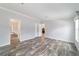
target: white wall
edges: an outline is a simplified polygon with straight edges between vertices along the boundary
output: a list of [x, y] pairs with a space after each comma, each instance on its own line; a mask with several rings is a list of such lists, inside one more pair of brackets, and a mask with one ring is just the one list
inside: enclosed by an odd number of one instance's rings
[[0, 17], [0, 46], [2, 46], [10, 43], [10, 38], [9, 40], [10, 33], [10, 29], [9, 22], [10, 24], [10, 19], [17, 19], [22, 21], [22, 23], [21, 28], [22, 26], [21, 31], [21, 39], [22, 37], [21, 41], [30, 39], [34, 37], [35, 37], [35, 24], [39, 22], [38, 21], [34, 19], [33, 21], [33, 19], [29, 19], [26, 17], [24, 17], [21, 15], [16, 14], [4, 11], [5, 10], [0, 10], [0, 14], [1, 12]]
[[61, 40], [69, 42], [74, 42], [75, 38], [74, 25], [74, 23], [71, 19], [70, 21], [66, 20], [54, 20], [45, 22], [47, 24], [47, 28], [48, 28], [46, 36], [50, 38], [56, 39], [57, 40]]
[[[9, 24], [9, 20], [13, 18], [14, 19], [20, 19], [22, 22], [22, 28], [21, 31], [22, 29], [22, 33], [21, 36], [22, 34], [22, 39], [20, 40], [25, 40], [30, 39], [34, 37], [35, 37], [35, 24], [39, 22], [39, 19], [35, 20], [27, 19], [27, 18], [17, 14], [15, 14], [1, 10], [0, 11], [1, 15], [0, 13], [0, 46], [3, 45], [8, 44], [10, 39], [9, 38], [10, 31]], [[54, 39], [54, 38], [58, 40], [62, 40], [67, 41], [74, 42], [74, 38], [75, 40], [74, 35], [74, 25], [73, 21], [68, 21], [67, 19], [67, 21], [63, 19], [61, 20], [57, 19], [59, 20], [53, 20], [49, 21], [51, 20], [45, 21], [45, 25], [47, 26], [47, 31], [46, 35], [49, 37]]]

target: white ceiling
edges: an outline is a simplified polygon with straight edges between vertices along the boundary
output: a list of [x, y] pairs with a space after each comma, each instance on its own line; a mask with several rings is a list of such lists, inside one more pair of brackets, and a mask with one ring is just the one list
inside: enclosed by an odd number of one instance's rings
[[[22, 16], [33, 19], [46, 20], [53, 20], [65, 18], [63, 19], [69, 19], [73, 17], [76, 10], [77, 12], [79, 9], [79, 4], [75, 3], [70, 4], [72, 3], [68, 4], [69, 3], [42, 3], [44, 4], [40, 3], [39, 4], [37, 3], [29, 3], [19, 4], [21, 3], [17, 4], [9, 4], [5, 3], [7, 4], [0, 4], [0, 9], [2, 9], [6, 11], [7, 12], [8, 11], [14, 13], [20, 14]], [[0, 14], [1, 14], [1, 13], [0, 12]]]

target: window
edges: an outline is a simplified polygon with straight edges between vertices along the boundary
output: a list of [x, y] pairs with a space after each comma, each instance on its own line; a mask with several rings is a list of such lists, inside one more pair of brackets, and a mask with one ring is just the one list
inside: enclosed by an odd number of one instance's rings
[[79, 21], [78, 17], [76, 18], [75, 19], [75, 38], [78, 43], [79, 41]]

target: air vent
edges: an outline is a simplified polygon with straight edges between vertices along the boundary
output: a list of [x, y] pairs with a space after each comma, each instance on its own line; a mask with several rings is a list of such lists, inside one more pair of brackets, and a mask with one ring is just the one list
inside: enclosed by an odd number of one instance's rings
[[76, 11], [76, 14], [79, 15], [79, 11]]

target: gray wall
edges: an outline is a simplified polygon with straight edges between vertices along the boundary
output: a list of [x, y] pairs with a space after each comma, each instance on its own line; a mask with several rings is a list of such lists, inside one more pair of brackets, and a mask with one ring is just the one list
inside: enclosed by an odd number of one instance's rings
[[[28, 17], [24, 17], [21, 15], [15, 14], [1, 10], [0, 11], [1, 15], [0, 13], [0, 46], [7, 44], [9, 44], [10, 39], [9, 38], [10, 31], [9, 24], [9, 20], [13, 18], [14, 19], [18, 19], [22, 21], [22, 28], [21, 31], [22, 29], [21, 33], [22, 32], [21, 36], [22, 34], [22, 39], [20, 40], [27, 40], [32, 38], [35, 37], [35, 24], [39, 22], [39, 19], [33, 20], [26, 18]], [[62, 20], [58, 19], [56, 20], [48, 20], [43, 22], [45, 23], [47, 27], [47, 31], [46, 36], [50, 37], [48, 38], [53, 38], [54, 39], [66, 41], [70, 42], [74, 42], [74, 38], [75, 40], [74, 35], [74, 22], [72, 20], [60, 19]]]
[[37, 20], [29, 19], [26, 17], [24, 17], [21, 15], [16, 14], [4, 11], [5, 10], [0, 10], [0, 14], [1, 12], [0, 17], [0, 46], [1, 46], [11, 43], [9, 42], [10, 40], [10, 29], [9, 25], [10, 19], [17, 19], [22, 21], [22, 25], [21, 28], [22, 26], [21, 31], [21, 36], [22, 34], [21, 39], [22, 37], [21, 42], [23, 40], [27, 40], [32, 38], [35, 37], [35, 23], [39, 23], [38, 22]]
[[47, 32], [46, 36], [57, 40], [61, 40], [69, 42], [74, 42], [75, 38], [74, 24], [74, 21], [70, 20], [71, 21], [67, 20], [61, 19], [63, 20], [53, 20], [45, 22], [47, 26], [48, 30], [47, 28]]

